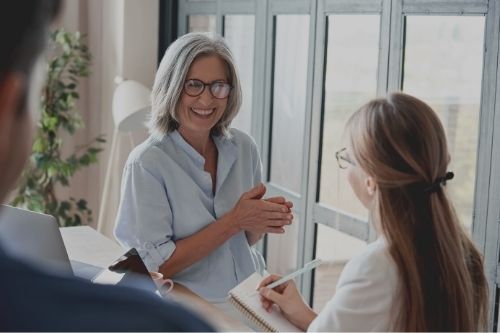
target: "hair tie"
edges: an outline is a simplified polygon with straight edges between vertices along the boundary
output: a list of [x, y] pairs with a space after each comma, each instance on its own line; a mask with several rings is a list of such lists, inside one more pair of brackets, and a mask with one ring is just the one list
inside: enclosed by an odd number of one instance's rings
[[438, 191], [441, 187], [441, 186], [445, 186], [447, 181], [453, 179], [454, 177], [454, 173], [450, 171], [449, 171], [442, 177], [438, 177], [431, 185], [424, 189], [424, 193], [434, 193]]

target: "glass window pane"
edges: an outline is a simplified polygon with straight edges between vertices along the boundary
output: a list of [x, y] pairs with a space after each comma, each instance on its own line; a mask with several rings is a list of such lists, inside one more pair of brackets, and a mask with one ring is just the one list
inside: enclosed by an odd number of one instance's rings
[[295, 214], [294, 215], [293, 223], [289, 226], [285, 226], [285, 234], [267, 234], [267, 247], [266, 264], [268, 272], [275, 274], [286, 274], [296, 269], [297, 262], [298, 242], [298, 235], [300, 219], [299, 215]]
[[192, 15], [188, 16], [188, 32], [216, 32], [216, 16], [214, 15]]
[[379, 33], [380, 19], [379, 15], [328, 15], [328, 21], [325, 83], [324, 98], [324, 112], [320, 190], [320, 202], [362, 218], [367, 219], [367, 211], [357, 199], [348, 182], [344, 171], [338, 168], [335, 153], [344, 146], [342, 138], [345, 124], [350, 115], [366, 102], [376, 96], [379, 43]]
[[406, 40], [403, 81], [404, 91], [425, 101], [438, 113], [446, 131], [451, 158], [450, 170], [455, 171], [455, 180], [446, 184], [461, 221], [467, 228], [471, 228], [476, 168], [482, 71], [484, 27], [484, 17], [422, 16], [407, 16], [406, 21]]
[[313, 309], [318, 312], [322, 310], [325, 304], [331, 299], [334, 294], [338, 279], [345, 265], [349, 260], [363, 251], [366, 246], [366, 242], [360, 240], [321, 224], [317, 224], [316, 257], [322, 259], [324, 263], [315, 270], [314, 280]]
[[275, 17], [275, 40], [274, 71], [272, 133], [271, 160], [271, 181], [276, 184], [300, 194], [301, 189], [303, 150], [305, 113], [306, 109], [306, 89], [307, 85], [309, 38], [309, 15], [281, 15]]
[[251, 134], [252, 106], [253, 72], [254, 66], [254, 49], [255, 17], [252, 15], [228, 15], [224, 17], [224, 36], [233, 54], [238, 70], [242, 88], [243, 96], [242, 106], [238, 114], [232, 122], [232, 126], [239, 129], [248, 134]]

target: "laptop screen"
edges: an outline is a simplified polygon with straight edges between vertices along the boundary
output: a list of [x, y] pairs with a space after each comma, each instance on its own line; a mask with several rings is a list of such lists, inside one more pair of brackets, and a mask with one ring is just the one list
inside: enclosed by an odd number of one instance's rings
[[66, 250], [56, 219], [52, 216], [5, 205], [0, 205], [0, 241], [5, 250], [12, 256], [25, 261], [42, 269], [51, 273], [73, 275], [73, 271]]
[[137, 288], [153, 292], [157, 292], [157, 286], [149, 273], [142, 259], [135, 248], [132, 248], [119, 258], [111, 265], [106, 269], [101, 272], [91, 280], [95, 283], [101, 284], [116, 285]]

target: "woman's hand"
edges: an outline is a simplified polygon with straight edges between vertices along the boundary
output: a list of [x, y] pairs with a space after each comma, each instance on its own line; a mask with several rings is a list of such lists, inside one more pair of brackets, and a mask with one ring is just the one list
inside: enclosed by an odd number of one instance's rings
[[[280, 196], [277, 197], [267, 198], [263, 200], [270, 202], [285, 205], [289, 210], [290, 213], [293, 206], [293, 202], [287, 201], [284, 197]], [[261, 239], [263, 234], [259, 232], [253, 232], [246, 230], [248, 231], [245, 231], [248, 242], [250, 246], [254, 245], [255, 244]], [[282, 227], [283, 231], [281, 232], [284, 232], [284, 230]]]
[[305, 303], [296, 286], [293, 280], [288, 281], [272, 289], [266, 288], [265, 286], [281, 278], [279, 275], [270, 275], [261, 281], [258, 288], [262, 305], [266, 311], [271, 312], [273, 304], [276, 304], [280, 309], [282, 313], [289, 321], [302, 330], [306, 331], [312, 321], [316, 318], [317, 314]]
[[239, 229], [255, 233], [284, 233], [283, 226], [288, 225], [292, 223], [293, 216], [290, 209], [294, 205], [282, 197], [276, 197], [262, 200], [266, 190], [264, 184], [259, 184], [242, 195], [236, 205], [229, 213], [234, 223]]
[[276, 197], [273, 197], [264, 199], [264, 201], [267, 201], [273, 203], [280, 204], [286, 206], [289, 210], [287, 211], [291, 212], [291, 208], [293, 207], [293, 203], [289, 201], [287, 201], [284, 197], [280, 196]]
[[159, 271], [168, 279], [210, 254], [225, 242], [236, 234], [244, 230], [249, 244], [252, 245], [257, 242], [263, 232], [274, 232], [279, 233], [283, 232], [282, 226], [286, 225], [291, 223], [292, 215], [290, 211], [292, 204], [284, 199], [279, 197], [266, 200], [261, 200], [265, 192], [265, 188], [261, 183], [257, 186], [243, 194], [233, 209], [213, 223], [208, 224], [207, 226], [195, 233], [185, 238], [177, 239], [175, 243], [176, 247], [171, 257], [159, 267]]

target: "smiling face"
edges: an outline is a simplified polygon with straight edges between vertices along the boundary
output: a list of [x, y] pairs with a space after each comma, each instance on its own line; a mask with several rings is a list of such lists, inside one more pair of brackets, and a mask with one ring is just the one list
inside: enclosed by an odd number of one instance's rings
[[[220, 99], [215, 98], [210, 91], [210, 87], [206, 85], [204, 91], [198, 96], [194, 97], [190, 96], [183, 91], [178, 111], [179, 131], [184, 134], [194, 133], [197, 135], [204, 134], [209, 135], [212, 128], [216, 125], [223, 115], [226, 109], [228, 98]], [[219, 57], [215, 55], [198, 57], [192, 64], [186, 77], [185, 81], [194, 80], [198, 80], [206, 84], [210, 84], [214, 82], [224, 82], [228, 83], [227, 66], [225, 62]]]

